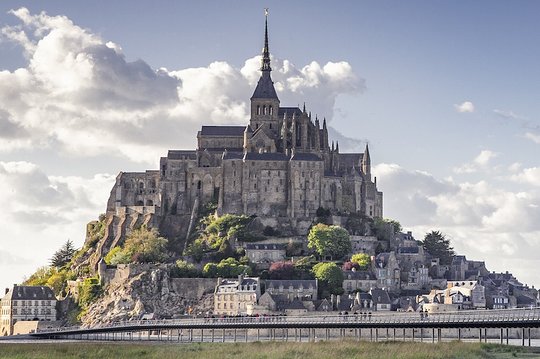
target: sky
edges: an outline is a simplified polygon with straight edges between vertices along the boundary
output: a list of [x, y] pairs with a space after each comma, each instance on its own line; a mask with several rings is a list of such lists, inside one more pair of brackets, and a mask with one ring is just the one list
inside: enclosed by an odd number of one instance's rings
[[419, 240], [432, 229], [445, 233], [457, 252], [475, 260], [485, 260], [488, 270], [513, 272], [523, 283], [539, 286], [540, 246], [540, 54], [539, 1], [343, 1], [339, 3], [314, 1], [144, 1], [5, 1], [0, 2], [0, 187], [0, 201], [5, 209], [0, 217], [0, 287], [18, 283], [50, 259], [53, 253], [69, 238], [80, 248], [84, 241], [86, 223], [104, 213], [108, 196], [118, 172], [155, 169], [168, 149], [189, 149], [195, 146], [196, 131], [202, 125], [247, 124], [249, 99], [259, 76], [259, 56], [263, 44], [264, 8], [268, 7], [272, 74], [282, 106], [302, 105], [329, 122], [331, 138], [339, 141], [341, 151], [361, 151], [369, 142], [374, 174], [384, 195], [384, 216], [397, 220]]

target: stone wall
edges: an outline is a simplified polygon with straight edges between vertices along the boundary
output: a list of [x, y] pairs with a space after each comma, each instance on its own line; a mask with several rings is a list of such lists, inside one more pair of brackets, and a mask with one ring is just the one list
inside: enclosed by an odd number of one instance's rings
[[178, 295], [180, 295], [186, 299], [191, 300], [197, 300], [201, 299], [204, 295], [213, 293], [218, 279], [212, 278], [170, 278], [170, 289]]

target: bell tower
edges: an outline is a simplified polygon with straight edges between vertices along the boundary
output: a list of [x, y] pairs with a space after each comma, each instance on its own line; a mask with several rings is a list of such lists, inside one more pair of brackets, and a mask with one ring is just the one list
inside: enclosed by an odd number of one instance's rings
[[276, 138], [279, 137], [280, 129], [280, 122], [278, 117], [279, 105], [280, 103], [270, 74], [271, 72], [270, 55], [268, 43], [268, 12], [265, 8], [265, 22], [264, 45], [262, 52], [261, 69], [261, 75], [251, 99], [251, 114], [250, 125], [254, 132], [261, 127], [273, 133]]

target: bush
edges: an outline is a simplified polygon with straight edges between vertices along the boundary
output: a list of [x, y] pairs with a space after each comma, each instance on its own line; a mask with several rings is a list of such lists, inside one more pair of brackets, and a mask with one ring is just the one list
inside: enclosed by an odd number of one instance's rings
[[79, 294], [78, 303], [81, 308], [85, 309], [101, 295], [102, 289], [98, 278], [92, 277], [94, 278], [86, 278], [80, 285], [79, 290]]
[[188, 262], [184, 260], [178, 260], [176, 261], [176, 265], [171, 271], [171, 275], [172, 277], [181, 278], [194, 278], [199, 277], [201, 273], [200, 272], [193, 264]]
[[351, 262], [356, 263], [359, 267], [359, 269], [363, 270], [368, 269], [371, 263], [371, 258], [368, 254], [364, 253], [355, 253], [351, 258]]
[[251, 275], [252, 271], [250, 265], [242, 264], [234, 258], [230, 257], [221, 261], [217, 264], [213, 263], [208, 263], [204, 266], [203, 271], [203, 275], [208, 278], [223, 277], [229, 278], [236, 277], [241, 274]]
[[140, 228], [133, 231], [128, 237], [125, 243], [122, 247], [115, 247], [106, 255], [105, 260], [107, 264], [115, 265], [118, 264], [126, 264], [134, 262], [142, 263], [153, 262], [162, 262], [167, 258], [166, 249], [167, 243], [167, 239], [160, 237], [156, 229], [149, 230], [145, 225]]

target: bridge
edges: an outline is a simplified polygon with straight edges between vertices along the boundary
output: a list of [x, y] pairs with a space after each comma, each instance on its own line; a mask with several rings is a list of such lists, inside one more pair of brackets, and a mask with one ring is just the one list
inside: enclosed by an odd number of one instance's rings
[[426, 315], [419, 313], [381, 312], [340, 315], [335, 314], [302, 316], [254, 316], [214, 318], [194, 318], [167, 320], [139, 320], [118, 322], [90, 327], [77, 326], [43, 330], [30, 334], [33, 338], [81, 340], [160, 340], [186, 342], [198, 341], [203, 342], [248, 341], [263, 340], [304, 341], [327, 340], [335, 338], [355, 338], [359, 340], [417, 340], [422, 341], [431, 339], [432, 342], [448, 339], [463, 340], [465, 335], [485, 342], [490, 338], [508, 344], [510, 336], [509, 330], [520, 339], [522, 345], [531, 345], [531, 329], [540, 328], [540, 307], [522, 309], [457, 311]]

